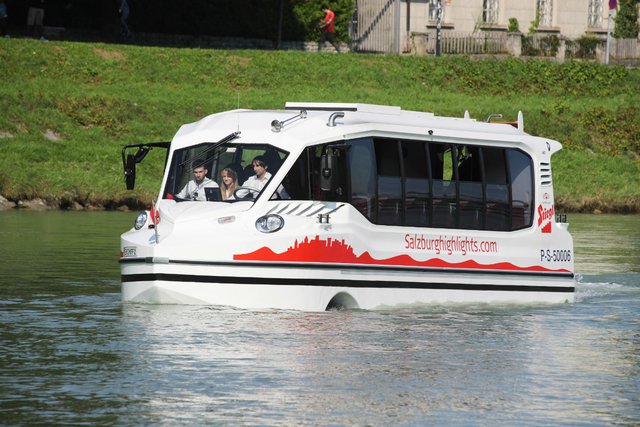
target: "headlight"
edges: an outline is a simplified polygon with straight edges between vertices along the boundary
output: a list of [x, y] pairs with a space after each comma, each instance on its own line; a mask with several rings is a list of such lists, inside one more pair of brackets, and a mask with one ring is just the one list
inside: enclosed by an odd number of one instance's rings
[[134, 225], [135, 230], [139, 230], [144, 227], [147, 222], [147, 211], [142, 211], [144, 212], [140, 212], [140, 213], [136, 219]]
[[258, 231], [265, 233], [270, 233], [275, 232], [281, 229], [284, 225], [284, 219], [278, 215], [273, 214], [269, 214], [261, 217], [257, 219], [255, 224]]

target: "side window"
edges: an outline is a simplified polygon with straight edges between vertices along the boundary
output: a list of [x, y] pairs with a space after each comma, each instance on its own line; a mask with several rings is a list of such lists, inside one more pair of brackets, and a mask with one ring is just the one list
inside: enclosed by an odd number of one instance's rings
[[375, 205], [377, 201], [375, 194], [375, 186], [376, 166], [373, 145], [371, 139], [362, 139], [350, 141], [351, 148], [348, 152], [350, 185], [350, 200], [351, 204], [373, 223], [377, 222]]
[[483, 194], [482, 175], [480, 148], [477, 146], [468, 146], [458, 145], [456, 149], [457, 155], [457, 164], [459, 184], [459, 228], [466, 229], [482, 229], [484, 226], [485, 218]]
[[[345, 201], [346, 195], [336, 192], [325, 191], [321, 189], [321, 156], [326, 153], [328, 144], [312, 146], [304, 150], [288, 172], [282, 183], [285, 188], [292, 199], [299, 200]], [[341, 172], [341, 177], [345, 174]], [[342, 186], [346, 189], [346, 184]]]
[[432, 186], [432, 227], [456, 228], [457, 219], [457, 205], [456, 201], [457, 195], [455, 178], [453, 174], [453, 145], [447, 144], [434, 143], [429, 145], [429, 155], [431, 163], [431, 170], [433, 175]]
[[402, 188], [402, 180], [400, 166], [398, 141], [387, 139], [376, 139], [374, 142], [375, 147], [378, 184], [378, 208], [377, 223], [385, 225], [402, 225], [404, 215], [403, 211]]
[[512, 200], [511, 204], [512, 214], [512, 229], [518, 229], [530, 226], [532, 222], [532, 207], [533, 184], [532, 177], [533, 169], [531, 159], [523, 152], [513, 149], [508, 149], [507, 154], [511, 184], [511, 188]]
[[215, 174], [219, 155], [209, 152], [210, 144], [204, 143], [189, 148], [176, 151], [171, 161], [171, 170], [168, 182], [164, 192], [164, 198], [172, 198], [177, 194], [194, 178], [193, 173], [193, 167], [197, 164], [202, 164], [206, 170], [206, 178], [215, 180]]
[[501, 148], [491, 147], [482, 147], [482, 153], [486, 186], [486, 230], [505, 231], [511, 229], [511, 219], [509, 197], [509, 188], [507, 178], [507, 172], [505, 154], [505, 150]]
[[283, 185], [290, 196], [292, 200], [310, 200], [312, 192], [311, 185], [312, 180], [309, 171], [309, 166], [312, 160], [309, 156], [313, 154], [313, 146], [303, 151], [291, 168], [290, 168], [282, 182]]
[[431, 219], [431, 193], [429, 179], [428, 158], [427, 143], [418, 141], [402, 141], [402, 158], [404, 167], [405, 179], [405, 225], [414, 226], [429, 226]]
[[374, 138], [350, 141], [351, 148], [348, 152], [350, 186], [349, 201], [374, 224], [424, 227], [503, 231], [515, 230], [531, 226], [533, 218], [533, 188], [534, 180], [532, 159], [523, 151], [511, 148], [405, 140]]

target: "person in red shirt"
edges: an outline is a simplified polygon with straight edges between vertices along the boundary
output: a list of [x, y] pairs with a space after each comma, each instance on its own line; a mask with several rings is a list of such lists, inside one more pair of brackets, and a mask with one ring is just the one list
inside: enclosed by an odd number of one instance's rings
[[335, 40], [335, 34], [334, 30], [335, 22], [335, 13], [331, 10], [330, 10], [326, 4], [321, 5], [321, 9], [325, 15], [323, 20], [320, 25], [321, 34], [321, 38], [318, 45], [319, 52], [323, 47], [325, 42], [327, 41], [335, 48], [337, 52], [340, 52], [339, 48]]

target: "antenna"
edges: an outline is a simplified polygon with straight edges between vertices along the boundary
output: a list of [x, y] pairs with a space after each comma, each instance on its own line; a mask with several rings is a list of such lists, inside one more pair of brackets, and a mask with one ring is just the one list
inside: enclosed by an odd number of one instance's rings
[[[237, 93], [237, 110], [241, 109], [240, 108], [240, 95], [238, 91]], [[236, 115], [237, 121], [237, 131], [240, 132], [239, 119], [239, 113], [238, 111]]]
[[522, 111], [519, 111], [518, 113], [518, 117], [517, 121], [518, 125], [518, 129], [522, 132], [524, 132], [524, 120]]

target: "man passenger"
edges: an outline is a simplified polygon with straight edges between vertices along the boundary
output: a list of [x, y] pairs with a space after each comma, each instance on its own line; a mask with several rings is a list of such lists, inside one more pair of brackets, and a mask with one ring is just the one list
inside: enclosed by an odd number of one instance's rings
[[[253, 159], [252, 164], [255, 175], [249, 177], [242, 185], [242, 187], [247, 187], [252, 188], [259, 192], [265, 187], [272, 176], [267, 170], [268, 166], [264, 156], [257, 156]], [[281, 199], [289, 199], [290, 197], [282, 185], [280, 185], [276, 191], [276, 192]]]
[[204, 189], [207, 188], [219, 188], [217, 183], [207, 177], [208, 170], [205, 166], [203, 161], [196, 161], [194, 164], [193, 171], [194, 179], [188, 182], [176, 196], [180, 199], [198, 201], [207, 201]]

